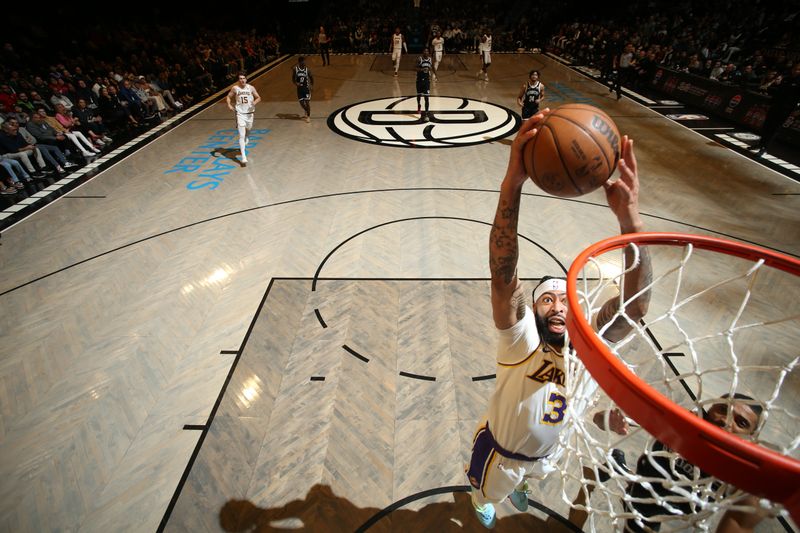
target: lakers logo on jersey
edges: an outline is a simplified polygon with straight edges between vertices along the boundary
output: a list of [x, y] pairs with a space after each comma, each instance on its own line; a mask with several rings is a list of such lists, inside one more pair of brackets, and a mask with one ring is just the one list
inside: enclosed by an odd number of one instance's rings
[[538, 369], [530, 375], [526, 376], [527, 378], [540, 383], [544, 383], [551, 382], [560, 386], [565, 386], [565, 375], [564, 371], [558, 368], [552, 361], [544, 360]]

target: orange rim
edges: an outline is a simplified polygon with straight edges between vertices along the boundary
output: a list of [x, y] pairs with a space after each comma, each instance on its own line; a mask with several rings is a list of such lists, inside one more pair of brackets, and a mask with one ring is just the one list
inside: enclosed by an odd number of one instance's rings
[[581, 310], [577, 292], [578, 277], [589, 258], [624, 247], [631, 243], [639, 245], [664, 245], [681, 246], [691, 243], [694, 247], [757, 261], [763, 259], [768, 266], [800, 276], [800, 260], [759, 247], [705, 236], [674, 233], [637, 233], [619, 235], [591, 245], [578, 256], [569, 269], [567, 280], [568, 315], [567, 324], [571, 342], [581, 360], [595, 380], [626, 414], [635, 420], [650, 434], [708, 473], [749, 493], [783, 504], [789, 511], [796, 522], [800, 523], [800, 461], [739, 438], [699, 418], [659, 393], [627, 368], [611, 351], [591, 327]]

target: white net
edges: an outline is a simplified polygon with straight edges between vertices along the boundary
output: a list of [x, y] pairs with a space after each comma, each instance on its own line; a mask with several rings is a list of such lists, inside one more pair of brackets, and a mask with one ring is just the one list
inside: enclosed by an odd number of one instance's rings
[[[624, 339], [608, 347], [633, 372], [674, 403], [701, 417], [711, 409], [723, 413], [728, 430], [738, 425], [740, 436], [798, 460], [800, 453], [800, 375], [798, 364], [800, 340], [800, 305], [796, 296], [797, 276], [767, 266], [761, 261], [747, 260], [687, 245], [645, 245], [653, 265], [649, 310], [641, 324], [626, 318], [633, 329]], [[576, 511], [585, 511], [586, 519], [584, 531], [621, 531], [626, 527], [634, 531], [709, 531], [727, 509], [754, 511], [752, 504], [778, 527], [768, 530], [783, 531], [775, 516], [789, 517], [778, 504], [746, 497], [747, 493], [712, 477], [665, 446], [631, 420], [627, 435], [601, 429], [596, 421], [609, 428], [610, 412], [618, 406], [596, 384], [572, 349], [567, 356], [567, 396], [572, 415], [560, 437], [565, 451], [559, 461], [562, 497]], [[624, 286], [623, 255], [621, 249], [591, 258], [583, 268], [577, 287], [584, 315], [591, 324], [604, 303]], [[755, 415], [754, 424], [749, 430], [739, 418], [736, 403], [746, 403]], [[621, 295], [621, 301], [629, 301], [642, 295]], [[630, 244], [638, 258], [640, 249]]]

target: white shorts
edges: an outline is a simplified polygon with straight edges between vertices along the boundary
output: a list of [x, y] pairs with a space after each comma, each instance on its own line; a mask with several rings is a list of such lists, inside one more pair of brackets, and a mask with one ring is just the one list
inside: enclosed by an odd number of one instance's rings
[[491, 64], [491, 53], [486, 51], [482, 52], [482, 60], [485, 65]]
[[246, 129], [252, 129], [254, 113], [241, 114], [237, 112], [236, 114], [237, 128], [243, 127]]
[[487, 503], [500, 503], [514, 491], [526, 478], [541, 480], [556, 469], [555, 463], [563, 453], [563, 449], [558, 449], [546, 457], [541, 458], [535, 461], [528, 461], [503, 457], [493, 448], [487, 447], [485, 442], [478, 442], [478, 435], [486, 426], [485, 418], [479, 425], [477, 430], [470, 464], [466, 469], [469, 480], [473, 488], [473, 499], [480, 505]]
[[395, 49], [392, 53], [392, 61], [394, 62], [399, 61], [399, 60], [401, 56], [401, 50], [399, 49]]
[[443, 56], [443, 52], [440, 51], [438, 52], [435, 51], [433, 56], [435, 64], [441, 62]]

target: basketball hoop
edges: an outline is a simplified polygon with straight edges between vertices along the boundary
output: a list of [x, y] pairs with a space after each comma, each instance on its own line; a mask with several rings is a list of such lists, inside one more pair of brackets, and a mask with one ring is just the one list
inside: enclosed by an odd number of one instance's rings
[[[612, 481], [599, 484], [576, 473], [562, 474], [563, 480], [604, 487], [604, 502], [595, 506], [587, 502], [580, 509], [605, 515], [618, 528], [626, 520], [642, 519], [628, 504], [635, 500], [626, 488], [644, 478], [611, 462], [612, 450], [623, 448], [638, 438], [648, 442], [636, 452], [647, 455], [655, 440], [667, 446], [665, 454], [672, 465], [679, 456], [699, 469], [685, 484], [665, 482], [678, 488], [668, 497], [653, 493], [648, 501], [670, 511], [650, 520], [668, 522], [690, 513], [695, 526], [723, 510], [735, 507], [743, 492], [783, 505], [800, 524], [800, 400], [796, 400], [800, 368], [796, 346], [773, 355], [770, 343], [789, 346], [783, 335], [793, 335], [800, 343], [800, 303], [788, 282], [800, 275], [800, 260], [763, 248], [710, 237], [673, 233], [641, 233], [615, 236], [588, 247], [573, 263], [567, 276], [568, 332], [574, 351], [567, 367], [572, 382], [566, 395], [575, 407], [570, 431], [562, 440], [568, 460], [595, 471], [595, 478], [610, 475]], [[624, 304], [640, 296], [621, 293], [617, 316], [627, 320], [633, 331], [611, 347], [590, 326], [611, 285], [623, 287], [622, 260], [608, 261], [609, 252], [631, 247], [636, 258], [644, 245], [651, 254], [655, 277], [646, 290], [652, 293], [650, 309], [641, 323], [635, 323], [624, 314]], [[722, 394], [745, 393], [763, 408], [754, 442], [750, 442], [704, 420], [699, 414]], [[600, 436], [587, 420], [588, 407], [617, 407], [643, 428], [626, 437]], [[609, 397], [603, 400], [596, 388], [586, 384], [594, 379]], [[764, 437], [772, 422], [780, 426], [769, 439]], [[693, 510], [680, 512], [680, 506], [691, 504]], [[683, 368], [676, 368], [671, 359], [680, 359]], [[775, 506], [773, 514], [786, 513]], [[771, 304], [780, 306], [776, 316]], [[566, 500], [572, 495], [562, 491]]]

